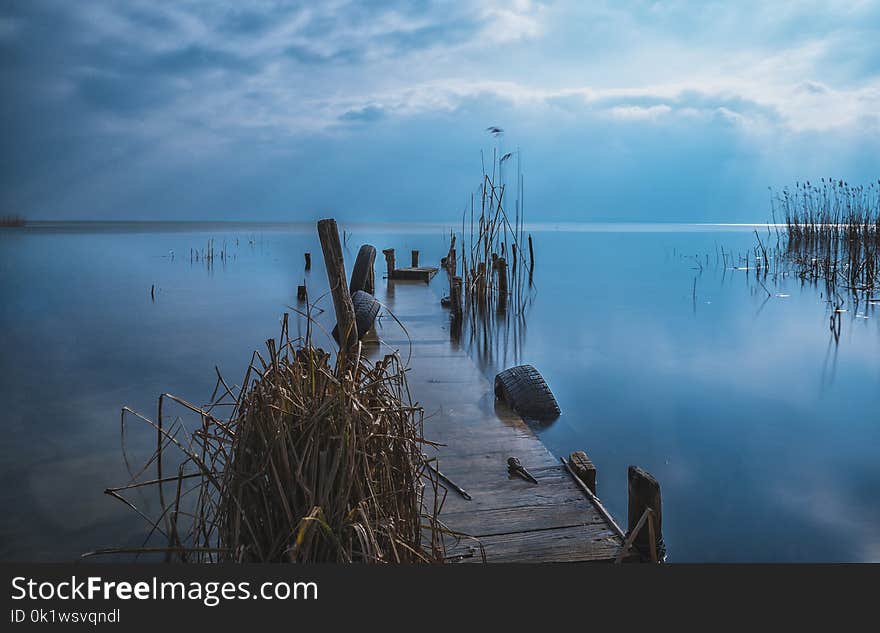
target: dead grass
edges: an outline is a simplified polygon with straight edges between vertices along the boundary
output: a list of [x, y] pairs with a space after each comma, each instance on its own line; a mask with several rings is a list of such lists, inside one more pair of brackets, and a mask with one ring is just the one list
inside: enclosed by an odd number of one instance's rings
[[[331, 355], [303, 340], [290, 340], [286, 314], [279, 339], [267, 341], [265, 355], [255, 352], [240, 389], [229, 386], [219, 373], [213, 404], [200, 408], [168, 393], [160, 396], [156, 421], [126, 408], [122, 412], [123, 438], [127, 418], [134, 416], [156, 431], [156, 451], [126, 485], [105, 491], [138, 512], [150, 526], [142, 548], [108, 548], [94, 553], [162, 554], [167, 562], [300, 562], [433, 563], [445, 561], [447, 531], [438, 519], [445, 493], [423, 452], [423, 411], [411, 401], [405, 373], [399, 356], [390, 353], [374, 364], [361, 357], [359, 346], [355, 358], [342, 364], [331, 362]], [[155, 491], [159, 501], [159, 516], [149, 517], [128, 498], [134, 489]], [[178, 416], [169, 422], [170, 407], [198, 419], [197, 427], [189, 431]]]

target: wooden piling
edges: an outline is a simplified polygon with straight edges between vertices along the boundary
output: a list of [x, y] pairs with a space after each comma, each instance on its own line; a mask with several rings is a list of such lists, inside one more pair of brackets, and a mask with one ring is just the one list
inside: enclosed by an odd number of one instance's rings
[[300, 301], [307, 301], [307, 290], [305, 285], [299, 285], [297, 288], [297, 299]]
[[411, 265], [414, 269], [419, 267], [419, 251], [417, 250], [412, 250], [411, 253]]
[[477, 270], [477, 293], [479, 298], [481, 299], [485, 298], [487, 286], [486, 283], [486, 262], [479, 262]]
[[459, 316], [463, 313], [462, 298], [462, 281], [461, 277], [454, 276], [452, 280], [450, 288], [450, 302], [452, 311], [455, 316]]
[[358, 342], [354, 310], [345, 272], [344, 262], [337, 225], [335, 219], [323, 219], [318, 222], [318, 231], [327, 271], [328, 279], [336, 315], [340, 345], [340, 356], [344, 356]]
[[395, 268], [395, 249], [384, 249], [383, 251], [386, 261], [387, 277], [389, 280], [392, 279]]
[[447, 271], [450, 276], [455, 277], [456, 275], [457, 262], [456, 255], [456, 248], [451, 248], [447, 257]]
[[498, 268], [498, 298], [507, 301], [507, 260], [500, 256], [495, 264]]
[[569, 465], [577, 477], [583, 481], [594, 495], [596, 495], [596, 468], [585, 452], [581, 451], [571, 452], [569, 459]]
[[[632, 537], [632, 532], [641, 526], [641, 528], [632, 541], [634, 546], [642, 556], [655, 561], [661, 560], [665, 554], [662, 536], [662, 507], [660, 486], [656, 479], [648, 472], [638, 467], [630, 465], [628, 469], [628, 534]], [[641, 521], [646, 510], [650, 510], [647, 521]]]
[[311, 266], [311, 255], [308, 251], [304, 254], [305, 260], [305, 269], [306, 271], [310, 270]]

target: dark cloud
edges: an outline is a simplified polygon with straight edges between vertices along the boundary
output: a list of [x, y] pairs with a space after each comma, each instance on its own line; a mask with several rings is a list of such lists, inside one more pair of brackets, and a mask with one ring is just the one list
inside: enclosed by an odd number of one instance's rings
[[254, 61], [226, 51], [193, 44], [176, 50], [160, 53], [146, 63], [144, 67], [174, 74], [185, 74], [202, 71], [245, 72], [252, 72], [258, 68], [258, 64]]
[[345, 64], [354, 64], [362, 58], [362, 52], [352, 48], [344, 48], [329, 52], [323, 52], [306, 46], [298, 45], [294, 45], [284, 48], [284, 55], [304, 65]]
[[[290, 209], [333, 208], [343, 217], [380, 209], [384, 219], [409, 217], [415, 199], [426, 217], [446, 218], [471, 191], [487, 124], [505, 127], [504, 152], [522, 146], [533, 207], [557, 219], [755, 219], [754, 208], [762, 209], [764, 186], [815, 173], [841, 173], [855, 181], [872, 169], [878, 118], [859, 118], [861, 136], [835, 132], [798, 133], [788, 124], [795, 106], [782, 117], [779, 96], [764, 103], [736, 95], [737, 90], [705, 92], [686, 75], [643, 78], [618, 57], [636, 44], [661, 56], [698, 38], [679, 33], [733, 13], [740, 20], [746, 13], [722, 7], [688, 14], [644, 4], [631, 9], [639, 18], [606, 20], [609, 36], [601, 45], [583, 35], [591, 16], [574, 7], [544, 37], [506, 39], [510, 33], [529, 32], [530, 16], [474, 2], [354, 2], [331, 10], [315, 2], [191, 2], [8, 0], [0, 4], [0, 139], [0, 207], [36, 217], [111, 217], [242, 218], [243, 209], [262, 217], [289, 217]], [[864, 45], [873, 27], [864, 24], [841, 50], [854, 61], [824, 56], [853, 83], [859, 75], [877, 78], [877, 48]], [[833, 73], [792, 76], [792, 96], [809, 103], [841, 94]], [[654, 85], [693, 85], [693, 90], [614, 95], [600, 87]], [[765, 124], [770, 133], [765, 139], [743, 133], [739, 117]], [[594, 84], [599, 98], [586, 99], [577, 89]], [[692, 109], [702, 116], [675, 116]], [[602, 65], [586, 65], [599, 54]]]
[[364, 123], [375, 122], [385, 117], [385, 111], [380, 107], [371, 105], [360, 109], [347, 111], [339, 117], [343, 122]]

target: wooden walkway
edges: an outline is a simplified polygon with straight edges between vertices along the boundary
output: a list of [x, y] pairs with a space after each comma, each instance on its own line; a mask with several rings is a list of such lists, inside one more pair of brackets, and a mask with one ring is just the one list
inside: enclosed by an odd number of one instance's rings
[[[404, 324], [412, 341], [409, 380], [412, 397], [425, 408], [425, 438], [445, 444], [436, 451], [440, 470], [473, 497], [469, 502], [450, 488], [440, 517], [449, 528], [475, 537], [483, 544], [488, 562], [610, 562], [624, 544], [558, 460], [553, 457], [524, 421], [501, 402], [495, 402], [492, 386], [465, 351], [450, 339], [449, 312], [440, 306], [439, 298], [428, 285], [389, 281], [384, 298], [378, 288], [379, 297]], [[397, 323], [385, 317], [376, 328], [380, 338], [407, 359], [411, 344]], [[539, 480], [537, 485], [507, 474], [507, 458], [514, 455]], [[475, 541], [464, 540], [449, 554], [468, 553]], [[462, 558], [462, 562], [481, 562], [478, 549], [473, 557]]]

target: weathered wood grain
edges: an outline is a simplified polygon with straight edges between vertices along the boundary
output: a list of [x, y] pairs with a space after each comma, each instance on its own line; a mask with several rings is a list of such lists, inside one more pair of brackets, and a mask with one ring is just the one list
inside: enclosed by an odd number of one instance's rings
[[[424, 432], [427, 439], [443, 445], [424, 448], [443, 473], [472, 496], [470, 502], [451, 489], [446, 490], [440, 519], [451, 529], [477, 538], [485, 549], [488, 562], [570, 562], [613, 561], [623, 543], [557, 459], [553, 457], [522, 418], [501, 403], [496, 402], [490, 381], [450, 334], [450, 313], [440, 306], [439, 299], [429, 286], [402, 284], [390, 290], [382, 301], [406, 327], [408, 337], [399, 325], [385, 321], [377, 331], [385, 344], [398, 348], [403, 359], [410, 355], [409, 385], [412, 396], [425, 410]], [[507, 457], [516, 456], [539, 482], [538, 485], [508, 474]], [[469, 552], [475, 541], [463, 540], [449, 550], [450, 556]], [[480, 562], [479, 554], [461, 562]]]

